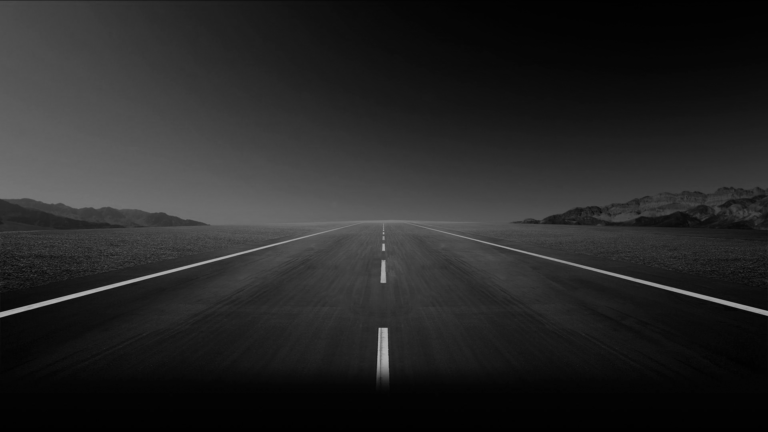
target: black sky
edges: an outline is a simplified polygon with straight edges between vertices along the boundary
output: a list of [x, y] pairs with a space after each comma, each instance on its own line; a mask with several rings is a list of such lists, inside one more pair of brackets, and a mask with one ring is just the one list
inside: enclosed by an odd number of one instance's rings
[[765, 187], [768, 128], [766, 32], [756, 4], [708, 3], [506, 3], [421, 3], [219, 2], [41, 3], [0, 3], [0, 191], [5, 199], [26, 197], [76, 206], [109, 206], [166, 212], [211, 223], [236, 223], [379, 219], [506, 221], [547, 216], [577, 206], [607, 204], [665, 191], [697, 190], [708, 193], [721, 186]]

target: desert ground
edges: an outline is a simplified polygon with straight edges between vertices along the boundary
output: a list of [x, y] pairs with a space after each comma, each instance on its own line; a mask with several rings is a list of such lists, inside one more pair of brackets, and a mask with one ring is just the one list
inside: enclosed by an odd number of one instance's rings
[[90, 275], [210, 252], [222, 254], [233, 253], [264, 241], [290, 236], [304, 235], [344, 225], [341, 223], [314, 223], [310, 224], [274, 224], [243, 226], [179, 227], [85, 230], [53, 230], [0, 232], [0, 292], [7, 292]]
[[512, 224], [504, 223], [430, 222], [425, 222], [432, 226], [455, 230], [461, 232], [512, 241], [524, 248], [528, 245], [600, 257], [724, 281], [759, 287], [768, 288], [768, 231], [760, 230], [709, 229], [701, 228], [612, 227], [600, 226]]

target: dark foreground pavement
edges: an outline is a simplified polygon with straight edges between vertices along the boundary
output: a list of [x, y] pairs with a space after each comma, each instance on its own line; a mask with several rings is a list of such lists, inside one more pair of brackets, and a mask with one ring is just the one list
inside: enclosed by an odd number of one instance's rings
[[[768, 392], [768, 317], [432, 231], [404, 223], [386, 223], [386, 252], [381, 252], [382, 223], [366, 223], [22, 313], [0, 319], [0, 393], [9, 412], [15, 409], [87, 408], [186, 409], [185, 420], [212, 407], [251, 410], [288, 410], [286, 422], [306, 420], [301, 409], [413, 408], [420, 411], [425, 424], [452, 423], [450, 414], [431, 418], [424, 410], [450, 408], [457, 417], [477, 408], [529, 413], [526, 423], [568, 422], [564, 410], [589, 410], [592, 426], [618, 427], [613, 423], [604, 424], [616, 410], [630, 410], [628, 424], [641, 422], [650, 408], [677, 415], [681, 423], [704, 422], [716, 426], [715, 415], [732, 426], [745, 417], [738, 410], [763, 408]], [[488, 241], [765, 309], [768, 305], [764, 290], [592, 257], [521, 246], [512, 242], [475, 236]], [[0, 296], [2, 310], [100, 286], [178, 266], [174, 263], [160, 263], [140, 269], [90, 277]], [[389, 329], [390, 393], [376, 395], [377, 333], [381, 326]], [[381, 259], [387, 262], [387, 283], [380, 283]], [[372, 427], [387, 422], [379, 416], [359, 427]], [[465, 426], [488, 417], [464, 416]], [[699, 413], [681, 417], [682, 409]]]

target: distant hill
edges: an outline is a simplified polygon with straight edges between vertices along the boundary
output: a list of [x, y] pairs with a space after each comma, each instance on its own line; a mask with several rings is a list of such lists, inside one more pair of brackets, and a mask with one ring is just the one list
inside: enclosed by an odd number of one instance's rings
[[97, 223], [73, 219], [55, 215], [38, 210], [26, 208], [0, 199], [0, 231], [36, 229], [84, 229], [107, 228], [123, 228], [123, 226], [106, 223]]
[[83, 208], [73, 208], [61, 203], [55, 204], [49, 204], [26, 198], [21, 199], [5, 199], [6, 202], [30, 209], [42, 211], [53, 215], [85, 222], [119, 225], [125, 227], [159, 227], [182, 226], [207, 226], [208, 224], [192, 220], [184, 219], [161, 212], [153, 213], [132, 209], [117, 209], [109, 207], [104, 207], [97, 209], [89, 207]]
[[591, 225], [658, 226], [681, 227], [696, 227], [768, 230], [768, 199], [765, 189], [757, 187], [750, 189], [723, 187], [709, 194], [699, 192], [663, 193], [605, 206], [576, 207], [561, 214], [552, 215], [539, 221], [528, 219], [516, 223]]

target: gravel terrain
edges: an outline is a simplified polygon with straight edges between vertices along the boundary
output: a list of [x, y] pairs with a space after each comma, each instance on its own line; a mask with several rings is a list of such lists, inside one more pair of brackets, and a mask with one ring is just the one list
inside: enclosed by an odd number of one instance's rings
[[579, 253], [638, 264], [752, 286], [768, 288], [768, 232], [753, 230], [727, 230], [680, 228], [616, 227], [472, 223], [446, 222], [430, 222], [425, 225], [520, 242], [570, 252]]
[[309, 234], [342, 226], [345, 224], [279, 224], [252, 226], [214, 226], [84, 230], [24, 231], [0, 233], [0, 293], [37, 286], [53, 282], [120, 269], [200, 253], [255, 243], [288, 236]]

